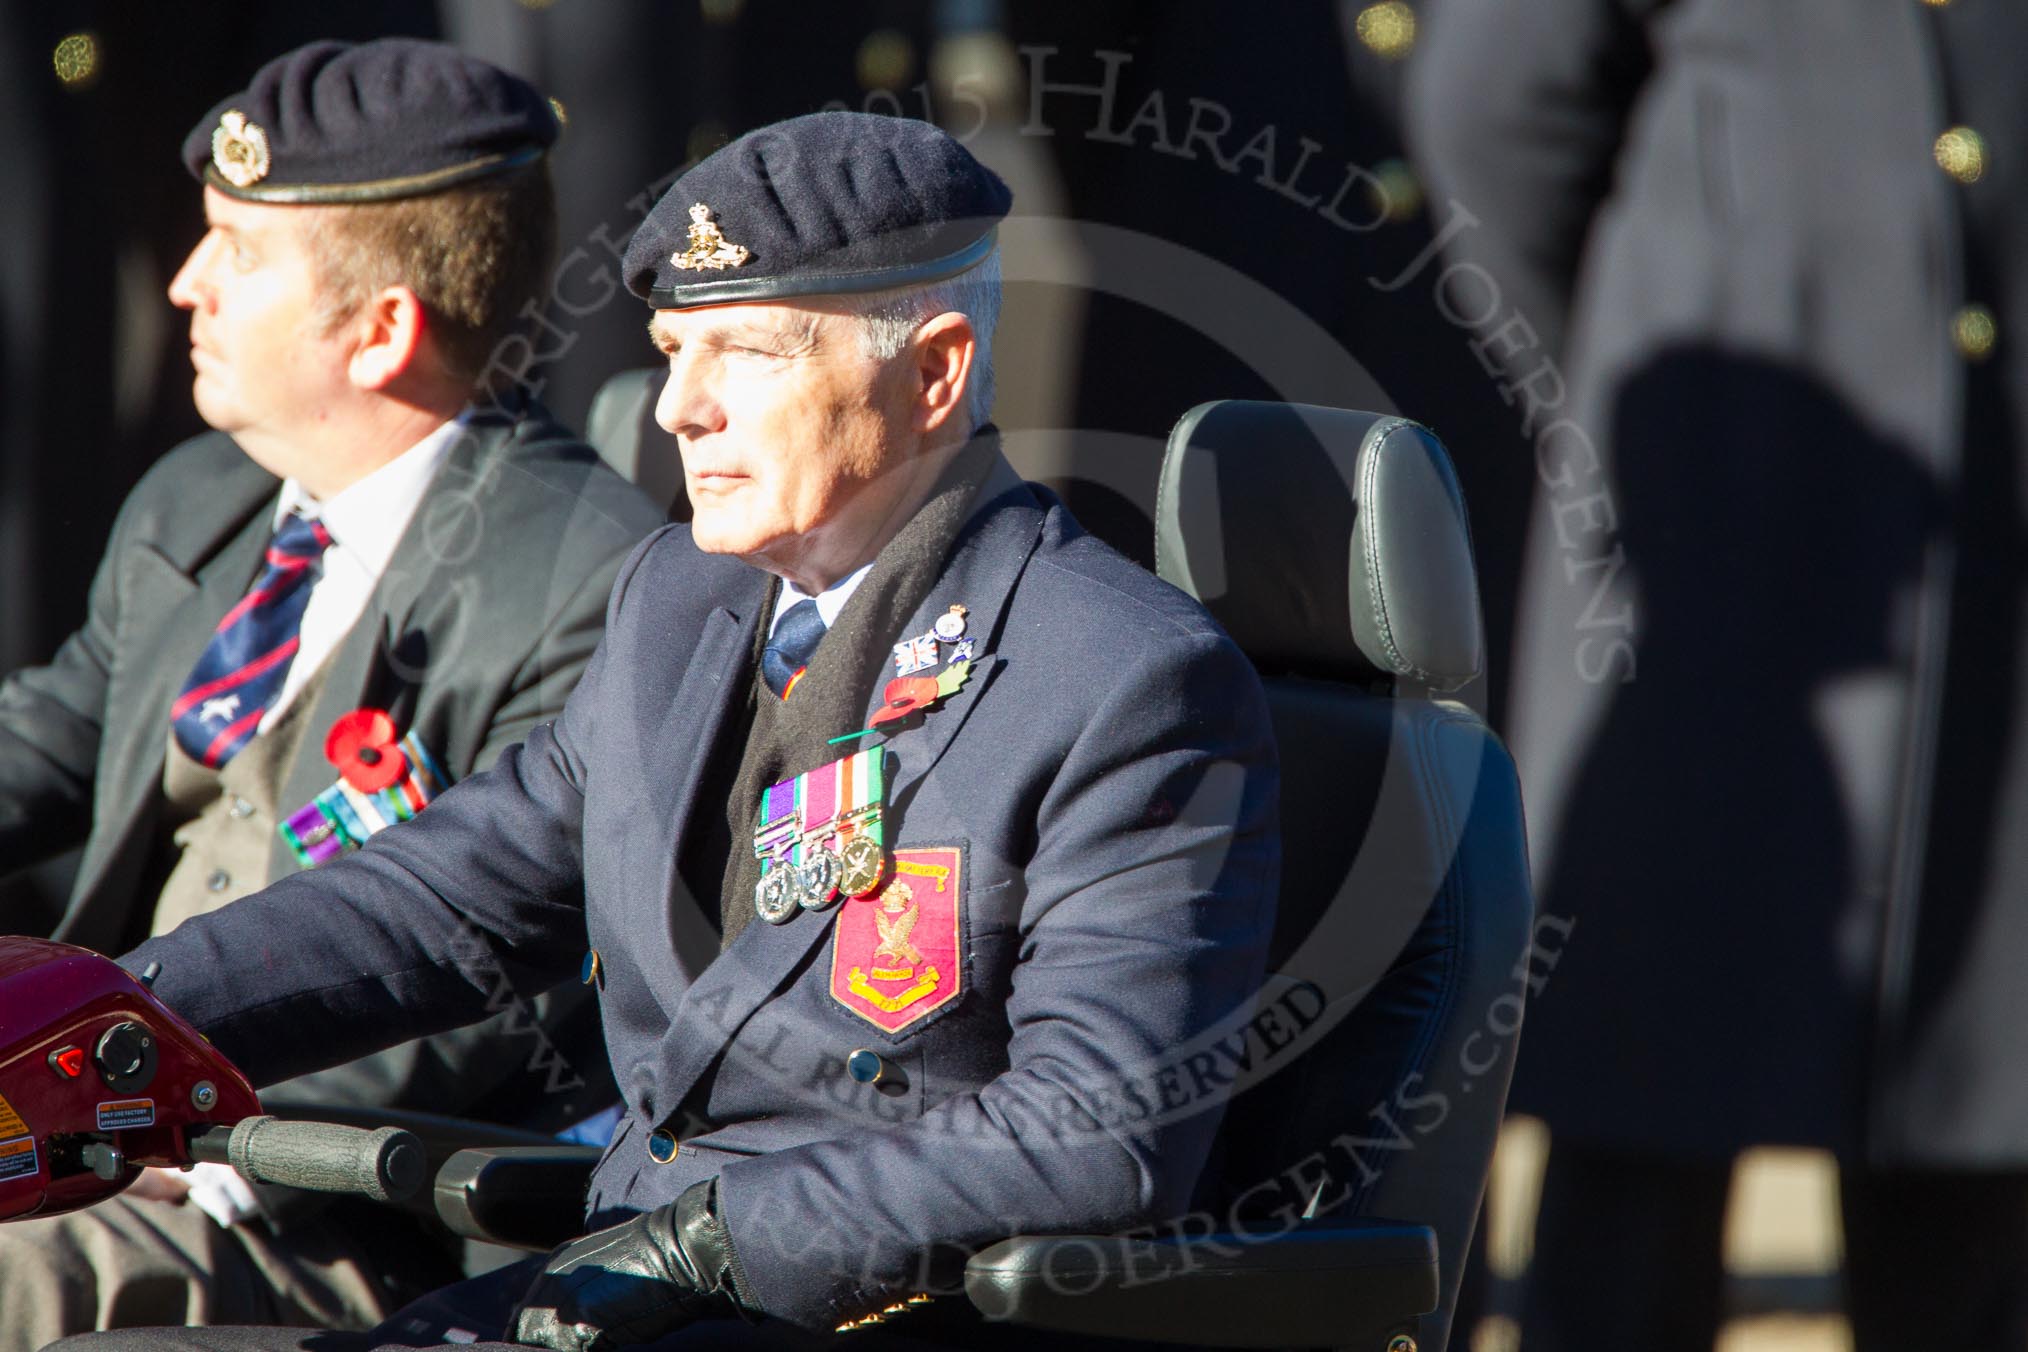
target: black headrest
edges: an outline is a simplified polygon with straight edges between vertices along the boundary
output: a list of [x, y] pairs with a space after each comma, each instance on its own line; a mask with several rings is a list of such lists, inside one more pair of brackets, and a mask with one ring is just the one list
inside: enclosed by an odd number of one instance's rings
[[1169, 435], [1156, 506], [1156, 572], [1198, 598], [1263, 670], [1336, 679], [1407, 678], [1439, 691], [1454, 689], [1480, 673], [1483, 653], [1479, 596], [1463, 499], [1453, 467], [1440, 442], [1424, 427], [1399, 417], [1304, 405], [1224, 400], [1190, 409]]

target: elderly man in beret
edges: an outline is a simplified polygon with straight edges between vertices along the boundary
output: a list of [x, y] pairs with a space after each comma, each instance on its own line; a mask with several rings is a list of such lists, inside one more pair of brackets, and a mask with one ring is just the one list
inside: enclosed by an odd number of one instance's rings
[[[355, 846], [555, 717], [598, 642], [606, 594], [626, 552], [665, 518], [538, 408], [488, 381], [493, 354], [546, 289], [556, 230], [546, 155], [559, 130], [549, 102], [523, 81], [434, 43], [314, 44], [269, 63], [190, 132], [184, 158], [202, 187], [208, 229], [170, 285], [169, 298], [189, 315], [196, 408], [215, 430], [167, 453], [126, 500], [92, 592], [90, 615], [48, 666], [17, 672], [0, 685], [0, 870], [83, 845], [83, 866], [53, 937], [114, 952]], [[150, 1174], [125, 1197], [86, 1214], [0, 1227], [0, 1347], [35, 1347], [62, 1333], [111, 1323], [279, 1320], [371, 1324], [452, 1259], [416, 1225], [358, 1202], [326, 1206], [301, 1194], [256, 1196], [229, 1171], [209, 1165], [190, 1175]], [[270, 1095], [566, 1123], [604, 1080], [591, 1007], [573, 1013], [582, 1047], [566, 1048], [567, 1023], [532, 1024], [525, 1003], [468, 1032], [408, 1044]], [[228, 938], [238, 965], [259, 962], [260, 948]], [[297, 1024], [285, 1035], [312, 1044], [320, 1030]]]
[[[684, 173], [633, 239], [626, 270], [670, 369], [657, 417], [680, 438], [695, 521], [652, 536], [620, 570], [600, 651], [558, 721], [353, 858], [187, 924], [124, 959], [162, 967], [154, 989], [261, 1083], [373, 1048], [401, 1029], [453, 1026], [481, 1012], [481, 992], [460, 974], [454, 937], [477, 932], [532, 986], [577, 975], [597, 991], [626, 1116], [590, 1184], [587, 1239], [422, 1300], [372, 1336], [408, 1344], [504, 1337], [554, 1347], [733, 1344], [886, 1319], [885, 1333], [978, 1345], [991, 1337], [950, 1294], [966, 1254], [1014, 1231], [1117, 1231], [1183, 1212], [1203, 1172], [1222, 1105], [1157, 1070], [1251, 1004], [1270, 931], [1279, 861], [1273, 740], [1251, 666], [1199, 606], [1092, 538], [1045, 492], [1013, 474], [986, 419], [1005, 186], [950, 137], [919, 121], [826, 112], [750, 132]], [[250, 945], [268, 955], [257, 969], [218, 979]]]

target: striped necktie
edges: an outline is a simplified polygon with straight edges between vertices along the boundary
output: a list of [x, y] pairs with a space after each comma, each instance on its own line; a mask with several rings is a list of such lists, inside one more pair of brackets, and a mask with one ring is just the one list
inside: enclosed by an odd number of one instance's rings
[[172, 727], [179, 745], [193, 758], [214, 770], [227, 762], [253, 739], [263, 716], [279, 694], [299, 644], [299, 626], [323, 552], [332, 541], [323, 523], [291, 514], [267, 547], [264, 571], [251, 590], [223, 617], [171, 710]]
[[791, 606], [782, 616], [761, 655], [761, 673], [767, 685], [778, 697], [785, 698], [797, 675], [805, 668], [827, 630], [815, 600], [806, 598]]

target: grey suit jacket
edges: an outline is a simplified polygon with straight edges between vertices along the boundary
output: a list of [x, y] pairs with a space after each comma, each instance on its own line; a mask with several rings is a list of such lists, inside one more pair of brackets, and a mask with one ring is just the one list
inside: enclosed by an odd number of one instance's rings
[[[860, 900], [745, 928], [722, 954], [709, 919], [718, 899], [685, 896], [676, 864], [687, 835], [725, 805], [699, 801], [701, 748], [744, 694], [769, 579], [696, 549], [685, 526], [655, 535], [621, 569], [602, 646], [560, 720], [350, 860], [286, 882], [142, 947], [125, 961], [164, 964], [155, 989], [260, 1081], [377, 1045], [396, 1027], [457, 1024], [481, 1009], [452, 944], [473, 928], [532, 982], [574, 975], [588, 943], [601, 956], [604, 1035], [629, 1114], [593, 1181], [593, 1223], [672, 1200], [687, 1184], [713, 1176], [758, 1303], [767, 1313], [821, 1330], [954, 1278], [963, 1251], [1017, 1230], [1119, 1230], [1187, 1207], [1223, 1106], [1218, 1077], [1184, 1076], [1182, 1066], [1228, 1015], [1249, 1013], [1270, 930], [1278, 871], [1273, 739], [1252, 667], [1198, 605], [1102, 545], [1002, 462], [905, 636], [923, 633], [954, 602], [968, 607], [980, 658], [969, 682], [922, 721], [887, 740], [889, 848], [944, 851], [958, 931], [946, 1002], [889, 1034], [840, 996], [853, 962], [842, 937], [879, 907]], [[887, 1068], [874, 1086], [848, 1079], [844, 1060], [855, 1048], [877, 1052]], [[656, 1164], [646, 1146], [658, 1127], [686, 1138], [672, 1162]]]
[[[538, 409], [519, 417], [477, 414], [451, 449], [360, 619], [333, 655], [305, 739], [280, 795], [284, 812], [307, 801], [337, 777], [322, 753], [323, 733], [340, 714], [363, 705], [386, 708], [403, 731], [414, 730], [455, 781], [484, 766], [559, 710], [598, 641], [606, 592], [626, 550], [663, 521], [660, 513]], [[83, 844], [77, 884], [53, 937], [113, 952], [143, 935], [154, 902], [144, 878], [158, 829], [167, 711], [217, 623], [257, 575], [279, 483], [221, 434], [209, 434], [179, 446], [157, 463], [128, 497], [94, 582], [87, 620], [47, 666], [17, 672], [0, 685], [0, 871]], [[371, 1102], [458, 1112], [533, 1052], [526, 1038], [413, 1047], [323, 1083], [323, 1091]], [[283, 877], [300, 867], [277, 837], [269, 877]]]

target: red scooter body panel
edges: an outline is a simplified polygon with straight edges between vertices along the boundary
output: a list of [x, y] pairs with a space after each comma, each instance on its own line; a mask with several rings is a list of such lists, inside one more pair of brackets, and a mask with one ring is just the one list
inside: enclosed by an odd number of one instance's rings
[[259, 1100], [243, 1075], [194, 1030], [116, 963], [92, 951], [46, 940], [0, 936], [0, 1220], [81, 1209], [122, 1191], [143, 1166], [181, 1167], [191, 1162], [187, 1141], [193, 1129], [229, 1124], [260, 1112]]

